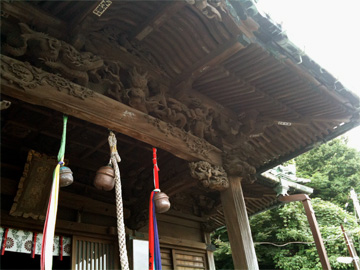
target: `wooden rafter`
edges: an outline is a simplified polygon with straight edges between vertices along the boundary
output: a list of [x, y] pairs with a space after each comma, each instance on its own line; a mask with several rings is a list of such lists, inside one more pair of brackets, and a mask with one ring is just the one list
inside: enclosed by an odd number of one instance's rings
[[135, 39], [140, 41], [147, 37], [148, 35], [154, 31], [155, 31], [171, 17], [175, 14], [182, 8], [186, 5], [186, 1], [168, 1], [163, 5], [162, 9], [158, 10], [160, 11], [146, 21], [145, 21], [134, 30], [129, 38], [131, 40]]
[[227, 42], [219, 46], [214, 50], [198, 61], [192, 65], [192, 67], [188, 69], [174, 79], [173, 84], [177, 85], [184, 81], [191, 79], [195, 79], [201, 75], [207, 70], [213, 67], [227, 59], [239, 51], [246, 47], [239, 42], [237, 37], [234, 37]]
[[[2, 1], [1, 6], [2, 11], [6, 16], [10, 16], [15, 18], [22, 22], [28, 23], [30, 25], [41, 25], [46, 29], [48, 34], [52, 35], [58, 38], [64, 38], [66, 34], [67, 24], [63, 21], [59, 19], [52, 16], [44, 11], [41, 10], [28, 3], [22, 1], [17, 3], [17, 1], [9, 3]], [[43, 31], [45, 29], [39, 29]]]
[[75, 27], [80, 24], [90, 15], [96, 16], [91, 12], [98, 6], [101, 1], [90, 1], [87, 3], [89, 3], [87, 8], [79, 12], [77, 16], [75, 16], [73, 20], [70, 21], [68, 25], [71, 27]]
[[[282, 102], [277, 99], [273, 97], [267, 93], [258, 88], [257, 88], [250, 83], [243, 79], [242, 79], [238, 81], [242, 83], [241, 84], [246, 86], [250, 89], [255, 89], [255, 93], [256, 92], [265, 100], [270, 101], [273, 106], [274, 104], [274, 106], [282, 109], [295, 115], [299, 118], [302, 118], [302, 115], [291, 108]], [[223, 66], [222, 67], [223, 71], [228, 73], [230, 75], [228, 76], [238, 77], [238, 76], [228, 69]]]

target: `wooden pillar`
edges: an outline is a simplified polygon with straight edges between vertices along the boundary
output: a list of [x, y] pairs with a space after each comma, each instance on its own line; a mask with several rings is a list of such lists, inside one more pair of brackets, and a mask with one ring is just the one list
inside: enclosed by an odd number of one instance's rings
[[289, 195], [285, 196], [281, 195], [278, 199], [283, 202], [288, 202], [301, 201], [303, 204], [305, 211], [309, 224], [315, 243], [323, 269], [330, 270], [331, 268], [329, 261], [324, 244], [323, 243], [319, 227], [316, 218], [315, 214], [310, 201], [311, 200], [308, 195], [304, 194], [296, 194], [294, 195]]
[[259, 269], [257, 259], [253, 242], [244, 198], [241, 183], [241, 177], [235, 176], [229, 176], [229, 188], [221, 192], [221, 197], [225, 219], [229, 238], [231, 247], [233, 260], [235, 269], [248, 269], [255, 270]]
[[315, 215], [314, 211], [310, 202], [310, 198], [306, 198], [308, 199], [302, 200], [302, 201], [306, 214], [314, 239], [317, 250], [319, 254], [320, 259], [322, 266], [323, 269], [331, 269], [330, 263], [328, 259], [325, 247], [323, 243], [320, 231]]
[[[215, 263], [213, 251], [207, 249], [207, 255], [208, 269], [211, 270], [215, 270]], [[210, 233], [206, 233], [208, 232], [204, 233], [205, 242], [207, 245], [207, 246], [211, 244], [211, 240]]]

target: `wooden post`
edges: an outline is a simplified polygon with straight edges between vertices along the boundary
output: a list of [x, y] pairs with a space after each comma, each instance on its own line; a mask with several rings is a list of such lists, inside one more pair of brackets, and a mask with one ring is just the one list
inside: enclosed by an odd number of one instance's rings
[[310, 227], [310, 228], [312, 232], [314, 239], [319, 255], [320, 259], [323, 269], [331, 269], [331, 268], [327, 255], [321, 236], [321, 235], [312, 206], [310, 202], [310, 198], [302, 201], [309, 223]]
[[327, 269], [327, 270], [331, 269], [331, 268], [327, 255], [326, 250], [324, 246], [319, 228], [315, 215], [314, 211], [311, 204], [309, 196], [304, 194], [295, 194], [297, 195], [281, 196], [279, 197], [279, 201], [286, 202], [301, 201], [303, 204], [305, 211], [315, 243], [323, 269]]
[[253, 242], [244, 198], [241, 183], [241, 177], [235, 176], [229, 176], [229, 188], [221, 192], [221, 197], [225, 219], [232, 251], [232, 255], [235, 269], [248, 269], [255, 270], [259, 269], [257, 259]]
[[[211, 270], [215, 270], [215, 263], [213, 251], [211, 251], [207, 249], [207, 255], [208, 269]], [[205, 232], [204, 234], [205, 242], [208, 246], [209, 245], [211, 244], [211, 240], [210, 233]]]
[[357, 216], [360, 222], [360, 206], [359, 201], [357, 197], [357, 195], [354, 189], [352, 188], [350, 192], [350, 197], [353, 201], [354, 207], [357, 214]]
[[342, 224], [340, 224], [341, 226], [342, 231], [344, 236], [347, 247], [351, 258], [353, 258], [353, 262], [354, 268], [356, 270], [360, 270], [360, 267], [359, 258], [357, 255], [356, 250], [353, 243], [352, 239], [349, 237]]

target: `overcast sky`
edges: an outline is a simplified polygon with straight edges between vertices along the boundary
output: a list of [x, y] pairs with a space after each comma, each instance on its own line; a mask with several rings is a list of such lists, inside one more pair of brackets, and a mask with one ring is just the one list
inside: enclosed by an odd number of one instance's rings
[[[340, 1], [336, 0], [257, 0], [257, 7], [270, 15], [272, 19], [279, 23], [281, 23], [290, 40], [294, 43], [319, 64], [341, 81], [348, 89], [360, 96], [360, 17], [359, 13], [360, 5], [360, 0], [344, 0]], [[360, 126], [346, 134], [349, 138], [349, 145], [356, 148], [360, 151]]]

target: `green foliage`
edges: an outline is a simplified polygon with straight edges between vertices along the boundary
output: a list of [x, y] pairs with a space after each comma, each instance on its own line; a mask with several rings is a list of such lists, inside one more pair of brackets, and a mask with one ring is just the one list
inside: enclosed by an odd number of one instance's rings
[[214, 254], [216, 266], [217, 269], [234, 269], [231, 250], [226, 228], [222, 228], [214, 233], [212, 236], [212, 239], [213, 243], [216, 247]]
[[[258, 261], [261, 269], [282, 269], [286, 270], [305, 269], [322, 269], [318, 254], [302, 203], [300, 202], [292, 202], [284, 205], [276, 209], [273, 209], [252, 217], [250, 221]], [[352, 232], [353, 237], [355, 241], [360, 241], [360, 227], [358, 226], [354, 217], [333, 203], [324, 201], [319, 198], [312, 199], [313, 206], [331, 265], [333, 269], [353, 269], [352, 263], [351, 265], [336, 262], [336, 258], [340, 256], [349, 256], [340, 226], [346, 217], [347, 221], [345, 227], [348, 232]], [[217, 249], [214, 254], [216, 262], [217, 269], [233, 269], [230, 245], [229, 245], [225, 227], [213, 234], [213, 239]], [[274, 243], [281, 246], [275, 246], [268, 243]], [[302, 243], [290, 243], [292, 242], [304, 242]]]
[[[351, 188], [355, 189], [356, 193], [360, 195], [360, 152], [346, 145], [346, 139], [341, 138], [333, 140], [296, 158], [297, 177], [310, 178], [312, 182], [307, 184], [314, 189], [312, 203], [332, 269], [354, 269], [352, 264], [337, 263], [336, 259], [341, 256], [349, 256], [340, 225], [343, 224], [347, 232], [351, 234], [359, 255], [360, 253], [359, 247], [360, 239], [360, 227], [353, 216], [343, 209], [345, 203], [349, 201], [348, 195]], [[267, 211], [252, 217], [250, 221], [255, 247], [260, 269], [282, 269], [286, 270], [305, 269], [322, 269], [318, 255], [303, 206], [300, 202], [286, 204], [278, 208]], [[230, 247], [225, 227], [213, 234], [213, 243], [218, 247], [214, 254], [217, 269], [233, 269]], [[282, 246], [275, 246], [268, 243], [275, 243]], [[303, 242], [303, 244], [290, 242]], [[347, 210], [353, 210], [350, 206]]]
[[348, 195], [352, 186], [358, 194], [360, 191], [360, 152], [355, 149], [348, 147], [346, 139], [340, 138], [331, 141], [296, 158], [297, 172], [298, 177], [310, 178], [312, 181], [307, 185], [315, 189], [312, 197], [318, 197], [336, 204], [343, 207], [348, 200]]
[[[280, 207], [255, 216], [251, 220], [251, 226], [255, 243], [267, 242], [276, 243], [304, 242], [304, 244], [295, 243], [280, 247], [269, 245], [258, 244], [255, 248], [261, 268], [291, 269], [321, 269], [321, 265], [316, 248], [315, 244], [306, 242], [313, 242], [313, 238], [302, 203], [298, 202], [286, 204]], [[347, 221], [345, 225], [347, 231], [352, 232], [354, 239], [360, 240], [360, 229], [354, 217], [335, 204], [321, 200], [320, 198], [314, 198], [312, 203], [328, 255], [330, 263], [333, 269], [353, 269], [352, 265], [343, 264], [336, 261], [336, 258], [340, 256], [349, 256], [340, 226], [346, 217]]]

